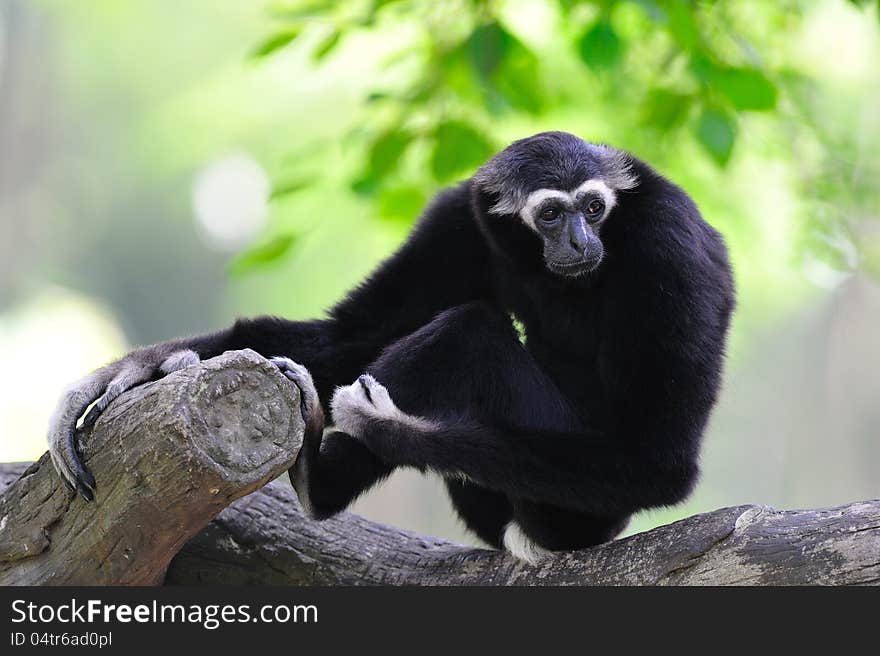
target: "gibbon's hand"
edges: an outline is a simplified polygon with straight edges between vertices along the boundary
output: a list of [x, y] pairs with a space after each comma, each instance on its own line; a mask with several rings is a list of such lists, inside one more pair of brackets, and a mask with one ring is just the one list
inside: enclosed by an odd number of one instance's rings
[[198, 353], [185, 348], [172, 348], [162, 344], [136, 351], [111, 364], [99, 369], [70, 386], [62, 396], [51, 419], [48, 433], [49, 453], [56, 470], [68, 487], [78, 492], [87, 501], [93, 500], [96, 486], [94, 477], [82, 463], [77, 441], [78, 433], [77, 423], [87, 409], [92, 406], [82, 422], [81, 428], [92, 426], [110, 403], [123, 393], [137, 386], [200, 362]]
[[[93, 425], [102, 413], [118, 396], [137, 386], [163, 377], [199, 362], [200, 358], [196, 352], [177, 343], [157, 345], [136, 351], [115, 362], [92, 373], [71, 386], [62, 396], [50, 423], [48, 438], [51, 459], [62, 480], [87, 501], [93, 500], [96, 487], [95, 479], [82, 462], [77, 443], [78, 431]], [[301, 410], [305, 421], [323, 425], [323, 417], [312, 380], [305, 368], [286, 358], [276, 357], [269, 359], [286, 377], [299, 387], [301, 394]], [[90, 408], [78, 429], [77, 422], [91, 404]]]

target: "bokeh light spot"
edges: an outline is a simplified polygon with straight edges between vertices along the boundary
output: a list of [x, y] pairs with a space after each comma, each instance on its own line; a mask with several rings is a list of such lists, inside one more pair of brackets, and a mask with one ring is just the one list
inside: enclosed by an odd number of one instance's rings
[[237, 250], [252, 240], [264, 227], [267, 217], [270, 182], [264, 169], [251, 157], [245, 154], [238, 153], [224, 156], [212, 162], [199, 172], [193, 184], [193, 207], [198, 227], [209, 246], [223, 250]]

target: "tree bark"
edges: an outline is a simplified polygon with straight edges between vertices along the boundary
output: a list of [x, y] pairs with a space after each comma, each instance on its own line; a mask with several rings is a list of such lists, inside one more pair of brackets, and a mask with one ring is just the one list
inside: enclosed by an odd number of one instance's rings
[[753, 585], [880, 584], [880, 500], [821, 510], [779, 511], [760, 506], [740, 506], [698, 515], [633, 536], [585, 550], [554, 555], [535, 566], [526, 565], [501, 552], [457, 546], [441, 540], [383, 526], [347, 513], [318, 524], [303, 517], [290, 487], [278, 481], [231, 505], [181, 550], [169, 568], [166, 584], [436, 585]]
[[299, 448], [303, 426], [297, 389], [274, 366], [252, 351], [231, 352], [128, 392], [111, 405], [83, 440], [83, 458], [96, 476], [98, 487], [94, 502], [87, 503], [65, 487], [46, 454], [0, 495], [0, 584], [153, 584], [161, 582], [169, 562], [187, 540], [201, 530], [230, 502], [260, 487], [289, 468]]
[[85, 457], [100, 483], [95, 503], [87, 504], [64, 488], [45, 456], [36, 464], [0, 465], [0, 521], [0, 583], [104, 584], [157, 583], [176, 584], [417, 585], [701, 585], [880, 584], [880, 499], [823, 510], [777, 511], [764, 506], [740, 506], [698, 515], [656, 529], [589, 549], [550, 556], [534, 567], [496, 551], [466, 547], [380, 525], [347, 513], [320, 523], [305, 518], [287, 481], [274, 482], [241, 499], [289, 466], [299, 447], [302, 429], [297, 389], [256, 353], [232, 352], [128, 393], [110, 407], [86, 441]]

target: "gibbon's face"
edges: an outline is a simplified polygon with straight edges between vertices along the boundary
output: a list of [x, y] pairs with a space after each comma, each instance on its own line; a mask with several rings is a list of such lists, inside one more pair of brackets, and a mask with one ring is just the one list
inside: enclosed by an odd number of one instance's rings
[[578, 277], [595, 270], [604, 258], [604, 248], [600, 235], [603, 224], [613, 219], [613, 211], [618, 202], [618, 192], [638, 186], [638, 178], [633, 169], [634, 160], [628, 154], [608, 146], [588, 143], [576, 136], [562, 132], [546, 132], [513, 143], [489, 161], [474, 176], [475, 185], [495, 200], [488, 212], [505, 220], [520, 222], [540, 240], [544, 264], [551, 273], [563, 277]]
[[602, 179], [591, 179], [570, 190], [549, 189], [543, 188], [531, 192], [519, 214], [524, 223], [537, 233], [543, 242], [543, 254], [546, 267], [553, 273], [568, 277], [576, 277], [595, 270], [601, 262], [604, 255], [604, 248], [599, 235], [601, 226], [616, 203], [616, 195]]

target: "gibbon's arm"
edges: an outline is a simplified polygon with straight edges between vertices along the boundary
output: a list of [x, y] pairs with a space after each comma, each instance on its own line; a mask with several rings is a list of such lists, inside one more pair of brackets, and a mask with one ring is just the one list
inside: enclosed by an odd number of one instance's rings
[[228, 329], [210, 334], [170, 341], [137, 350], [79, 380], [63, 394], [50, 421], [48, 440], [52, 461], [65, 482], [89, 501], [94, 496], [95, 480], [82, 464], [77, 445], [77, 423], [88, 408], [92, 406], [82, 425], [92, 424], [113, 400], [129, 389], [228, 350], [251, 348], [267, 358], [278, 356], [277, 365], [286, 357], [304, 365], [310, 372], [324, 406], [334, 386], [353, 380], [389, 342], [419, 327], [445, 308], [489, 294], [486, 246], [472, 216], [468, 183], [442, 192], [426, 210], [404, 245], [329, 313], [328, 320], [292, 321], [269, 317], [241, 320]]
[[387, 345], [429, 322], [444, 309], [491, 295], [491, 287], [487, 247], [470, 209], [467, 184], [442, 192], [426, 210], [403, 246], [329, 312], [330, 319], [308, 322], [295, 322], [266, 317], [242, 320], [236, 323], [225, 340], [223, 350], [251, 348], [265, 356], [283, 355], [305, 366], [312, 376], [324, 409], [329, 410], [329, 400], [334, 387], [348, 383], [362, 373]]
[[353, 384], [338, 390], [332, 402], [335, 427], [360, 441], [380, 460], [391, 467], [404, 466], [433, 471], [448, 477], [462, 477], [490, 489], [521, 498], [603, 516], [629, 514], [638, 509], [674, 504], [687, 496], [697, 478], [697, 466], [686, 441], [670, 442], [668, 449], [645, 449], [625, 436], [610, 436], [597, 432], [564, 432], [535, 429], [524, 430], [488, 425], [466, 418], [437, 421], [406, 415], [394, 405], [384, 387], [367, 374]]

